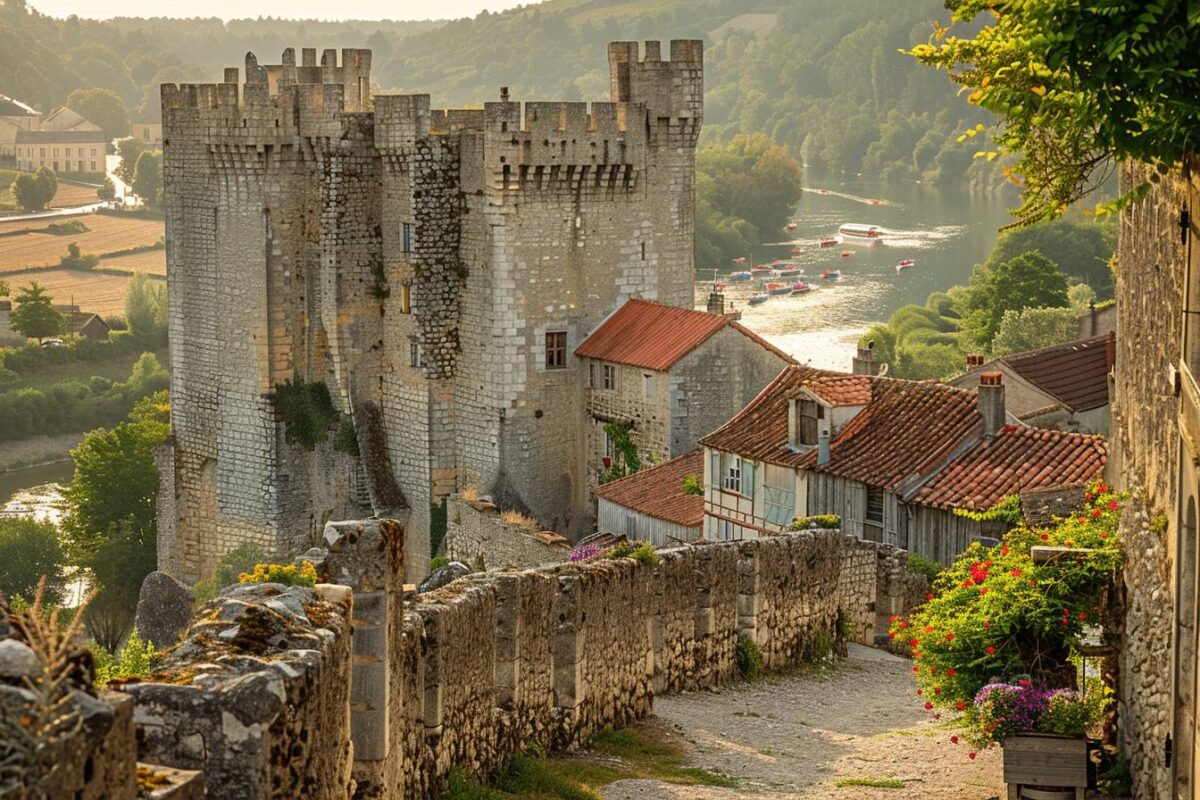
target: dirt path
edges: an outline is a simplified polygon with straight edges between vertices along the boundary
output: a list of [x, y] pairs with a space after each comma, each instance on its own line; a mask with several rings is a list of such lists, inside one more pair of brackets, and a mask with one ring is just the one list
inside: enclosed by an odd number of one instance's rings
[[[674, 786], [651, 781], [629, 780], [612, 783], [603, 790], [605, 800], [727, 800], [748, 797], [854, 800], [858, 798], [890, 798], [894, 800], [986, 800], [1004, 795], [998, 747], [981, 753], [971, 762], [967, 746], [948, 741], [954, 731], [921, 710], [914, 697], [909, 662], [882, 652], [851, 645], [850, 658], [824, 675], [794, 675], [728, 689], [655, 699], [655, 717], [650, 722], [662, 735], [685, 742], [687, 764], [727, 774], [740, 780], [738, 789]], [[902, 781], [903, 787], [887, 788], [836, 784], [852, 779]]]

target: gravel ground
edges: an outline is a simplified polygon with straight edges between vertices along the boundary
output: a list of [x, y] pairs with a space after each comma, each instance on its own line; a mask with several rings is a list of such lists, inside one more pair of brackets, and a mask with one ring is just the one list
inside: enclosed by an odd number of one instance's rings
[[[823, 674], [797, 674], [716, 691], [655, 698], [655, 717], [648, 723], [658, 735], [684, 743], [686, 764], [726, 774], [739, 779], [738, 789], [678, 786], [643, 780], [618, 781], [603, 789], [604, 800], [728, 800], [745, 797], [798, 798], [809, 800], [888, 798], [895, 800], [984, 800], [1004, 796], [999, 747], [980, 753], [971, 761], [966, 746], [948, 741], [953, 731], [919, 707], [911, 677], [911, 662], [880, 651], [851, 644], [850, 657]], [[903, 788], [837, 786], [839, 779], [902, 780]]]

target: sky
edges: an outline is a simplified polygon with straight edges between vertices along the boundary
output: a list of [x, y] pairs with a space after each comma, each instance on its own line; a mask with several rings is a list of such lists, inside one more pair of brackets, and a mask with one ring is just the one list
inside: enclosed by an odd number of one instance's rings
[[89, 18], [104, 19], [118, 16], [219, 17], [224, 19], [266, 16], [320, 19], [441, 19], [473, 16], [483, 10], [498, 11], [524, 4], [532, 4], [538, 0], [386, 0], [270, 0], [207, 0], [200, 2], [193, 0], [32, 0], [27, 4], [45, 14], [57, 17], [76, 15]]

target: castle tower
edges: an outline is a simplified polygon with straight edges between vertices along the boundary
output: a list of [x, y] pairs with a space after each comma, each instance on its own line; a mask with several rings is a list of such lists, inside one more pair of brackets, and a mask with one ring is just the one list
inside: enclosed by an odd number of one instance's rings
[[584, 377], [574, 363], [573, 348], [624, 300], [635, 296], [690, 307], [692, 300], [695, 146], [702, 119], [702, 43], [672, 42], [670, 61], [662, 61], [658, 43], [618, 43], [608, 49], [613, 98], [600, 103], [516, 103], [504, 92], [481, 110], [434, 110], [427, 95], [369, 96], [370, 51], [336, 51], [286, 50], [279, 65], [261, 65], [248, 53], [243, 85], [232, 68], [221, 85], [164, 85], [164, 191], [167, 221], [174, 435], [164, 484], [160, 568], [188, 579], [203, 576], [232, 548], [249, 543], [275, 558], [305, 550], [330, 516], [371, 513], [405, 517], [409, 577], [423, 576], [440, 499], [469, 485], [564, 532], [581, 532], [590, 522], [581, 424]]

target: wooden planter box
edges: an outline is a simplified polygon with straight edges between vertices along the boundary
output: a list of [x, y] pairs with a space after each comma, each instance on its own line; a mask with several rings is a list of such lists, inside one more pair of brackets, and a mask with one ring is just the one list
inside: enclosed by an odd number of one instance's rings
[[[1066, 737], [1044, 734], [1023, 734], [1006, 739], [1003, 744], [1003, 775], [1008, 787], [1008, 800], [1017, 800], [1023, 797], [1033, 800], [1054, 800], [1060, 797], [1072, 797], [1083, 800], [1088, 781], [1087, 742], [1085, 737]], [[1060, 787], [1059, 792], [1025, 787]]]

